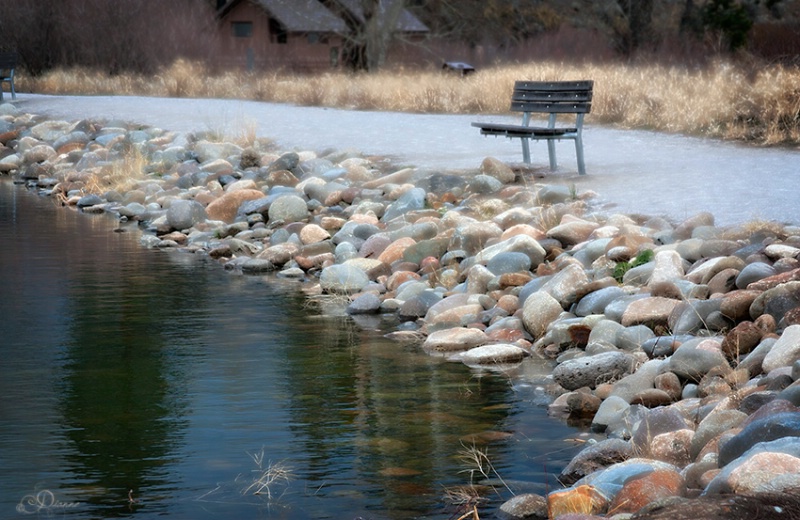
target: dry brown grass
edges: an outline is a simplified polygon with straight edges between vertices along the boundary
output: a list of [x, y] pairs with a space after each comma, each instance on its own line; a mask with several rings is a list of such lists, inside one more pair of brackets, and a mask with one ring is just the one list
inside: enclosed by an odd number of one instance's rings
[[800, 142], [800, 68], [777, 64], [764, 66], [720, 60], [702, 68], [667, 65], [625, 64], [567, 64], [555, 62], [542, 62], [486, 68], [464, 78], [435, 71], [415, 70], [386, 71], [372, 74], [333, 72], [312, 76], [266, 72], [255, 73], [233, 72], [212, 73], [201, 64], [180, 60], [150, 78], [124, 74], [111, 76], [82, 69], [59, 70], [34, 78], [19, 73], [18, 90], [54, 94], [100, 94], [254, 99], [264, 101], [365, 110], [447, 113], [502, 113], [507, 110], [509, 95], [515, 80], [564, 80], [589, 78], [595, 80], [595, 100], [590, 120], [597, 123], [746, 141], [769, 145]]
[[116, 160], [110, 161], [107, 165], [89, 170], [84, 183], [83, 191], [88, 194], [101, 194], [112, 190], [124, 193], [136, 187], [139, 182], [146, 179], [147, 175], [145, 171], [148, 161], [142, 152], [137, 147], [130, 147]]

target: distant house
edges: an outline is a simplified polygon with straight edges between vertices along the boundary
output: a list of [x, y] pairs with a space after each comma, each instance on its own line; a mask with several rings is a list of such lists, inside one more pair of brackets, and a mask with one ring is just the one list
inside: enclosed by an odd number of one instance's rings
[[348, 28], [345, 23], [317, 0], [231, 0], [221, 5], [218, 10], [220, 48], [218, 59], [222, 64], [249, 68], [282, 67], [297, 70], [317, 70], [339, 66], [339, 54]]
[[[217, 60], [222, 65], [249, 69], [282, 68], [298, 71], [316, 71], [339, 67], [345, 60], [344, 53], [353, 46], [353, 35], [358, 33], [358, 25], [366, 22], [359, 0], [217, 0], [218, 42]], [[424, 36], [429, 29], [404, 8], [397, 19], [395, 31], [411, 39], [417, 36]], [[394, 0], [380, 0], [381, 10], [390, 9]]]

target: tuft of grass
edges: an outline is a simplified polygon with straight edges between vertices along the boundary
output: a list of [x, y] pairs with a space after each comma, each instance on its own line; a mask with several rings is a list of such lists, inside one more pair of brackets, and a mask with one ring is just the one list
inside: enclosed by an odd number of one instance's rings
[[141, 181], [147, 178], [146, 167], [149, 162], [140, 149], [134, 146], [126, 147], [121, 157], [100, 168], [94, 169], [86, 179], [83, 190], [90, 194], [101, 194], [112, 190], [123, 192], [131, 190]]

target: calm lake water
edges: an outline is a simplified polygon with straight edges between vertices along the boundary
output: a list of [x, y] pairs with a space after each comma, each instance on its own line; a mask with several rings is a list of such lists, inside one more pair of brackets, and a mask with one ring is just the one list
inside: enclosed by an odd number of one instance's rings
[[[87, 215], [55, 206], [54, 202], [0, 179], [0, 517], [111, 518], [303, 518], [368, 519], [449, 518], [459, 511], [444, 498], [450, 488], [485, 481], [475, 464], [463, 460], [471, 448], [486, 453], [493, 468], [483, 467], [490, 478], [500, 476], [516, 492], [543, 492], [559, 487], [555, 477], [581, 446], [571, 440], [581, 432], [548, 417], [534, 386], [544, 367], [526, 364], [516, 375], [482, 374], [382, 338], [392, 326], [386, 317], [360, 323], [309, 305], [297, 282], [232, 275], [213, 262], [189, 254], [142, 249], [136, 227], [114, 233], [119, 224], [108, 216]], [[511, 494], [496, 478], [478, 511], [488, 519]]]

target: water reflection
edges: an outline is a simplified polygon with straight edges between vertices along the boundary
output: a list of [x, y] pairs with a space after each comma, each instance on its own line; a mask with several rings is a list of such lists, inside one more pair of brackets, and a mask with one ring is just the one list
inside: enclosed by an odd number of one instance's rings
[[180, 355], [180, 346], [170, 343], [165, 334], [171, 327], [174, 311], [189, 302], [197, 309], [206, 305], [202, 287], [194, 285], [189, 277], [175, 269], [166, 283], [154, 280], [144, 264], [134, 258], [111, 270], [106, 263], [76, 259], [77, 270], [71, 274], [69, 285], [69, 319], [61, 407], [68, 438], [75, 446], [70, 456], [71, 472], [86, 485], [103, 489], [103, 494], [90, 500], [113, 507], [116, 513], [130, 511], [142, 489], [170, 487], [165, 466], [169, 464], [185, 427], [185, 367], [174, 358]]
[[[524, 482], [542, 492], [569, 457], [562, 441], [572, 431], [547, 419], [515, 381], [496, 375], [482, 377], [463, 366], [423, 355], [414, 348], [386, 341], [379, 329], [391, 326], [384, 316], [359, 324], [344, 316], [323, 314], [308, 304], [297, 283], [270, 278], [235, 276], [193, 255], [142, 250], [135, 232], [115, 233], [113, 220], [52, 207], [49, 201], [0, 181], [0, 276], [4, 281], [0, 309], [0, 441], [0, 516], [7, 518], [24, 497], [53, 498], [72, 507], [46, 511], [74, 518], [166, 515], [177, 518], [448, 518], [455, 510], [442, 499], [448, 488], [483, 479], [462, 457], [467, 448], [487, 450], [493, 464], [506, 481]], [[291, 477], [255, 494], [253, 486], [270, 466], [290, 469]], [[497, 492], [480, 508], [486, 519], [509, 492], [495, 482]]]

